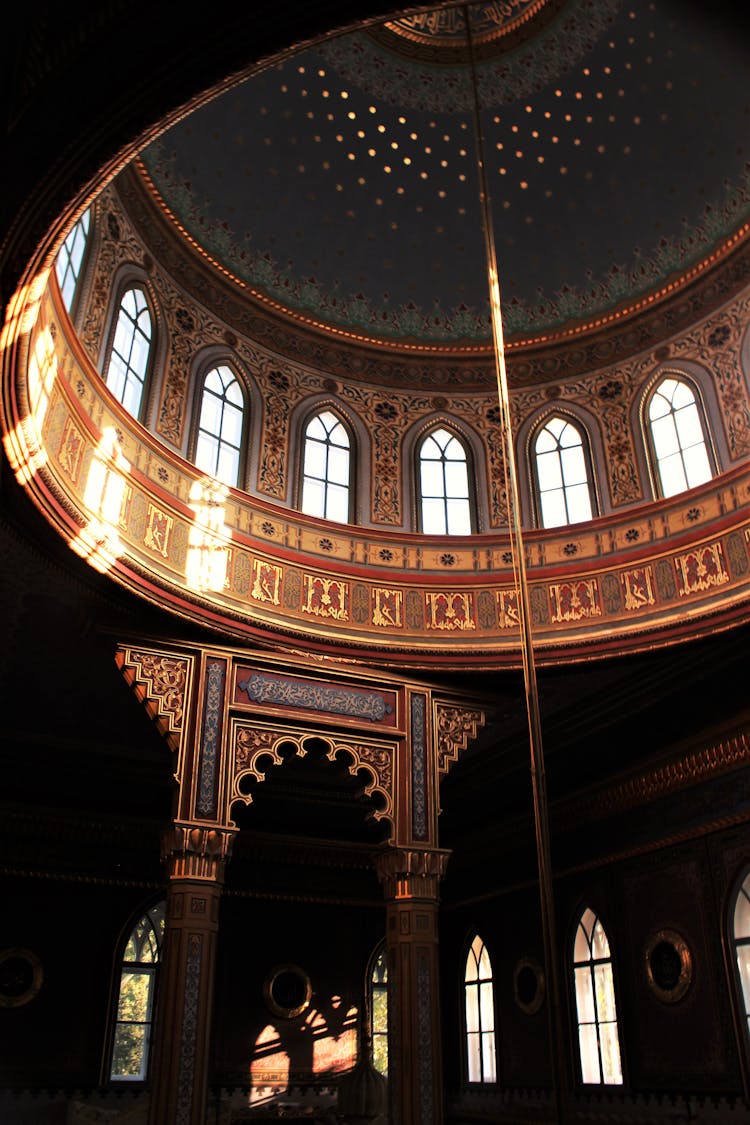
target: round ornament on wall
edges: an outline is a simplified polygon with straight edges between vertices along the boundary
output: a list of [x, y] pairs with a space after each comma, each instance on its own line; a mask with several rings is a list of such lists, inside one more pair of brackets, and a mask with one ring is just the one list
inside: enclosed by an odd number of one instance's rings
[[300, 1015], [308, 1008], [312, 994], [311, 982], [307, 973], [295, 964], [281, 964], [272, 969], [264, 982], [263, 993], [266, 1005], [273, 1014], [282, 1018], [290, 1019]]
[[0, 1007], [19, 1007], [31, 1001], [40, 990], [43, 979], [43, 969], [40, 959], [32, 952], [22, 948], [7, 948], [0, 951]]
[[664, 1003], [675, 1003], [685, 995], [693, 980], [693, 960], [691, 952], [684, 938], [674, 930], [662, 929], [652, 934], [647, 941], [644, 953], [647, 980], [649, 987], [655, 996]]

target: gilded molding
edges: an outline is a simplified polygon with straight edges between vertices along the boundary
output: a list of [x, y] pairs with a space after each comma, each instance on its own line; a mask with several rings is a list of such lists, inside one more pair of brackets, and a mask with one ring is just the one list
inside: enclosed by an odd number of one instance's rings
[[158, 726], [173, 751], [179, 751], [183, 734], [187, 694], [191, 677], [193, 661], [189, 656], [179, 657], [161, 651], [136, 649], [119, 645], [115, 659], [125, 678]]
[[324, 757], [333, 765], [344, 756], [349, 776], [356, 777], [364, 772], [370, 778], [361, 791], [362, 796], [375, 799], [379, 804], [370, 814], [375, 821], [387, 820], [394, 824], [394, 793], [395, 779], [394, 766], [396, 751], [393, 745], [356, 740], [320, 733], [295, 734], [287, 727], [268, 728], [262, 725], [246, 724], [235, 721], [233, 729], [233, 764], [234, 774], [229, 802], [240, 801], [248, 805], [252, 803], [252, 794], [243, 791], [239, 783], [252, 779], [252, 784], [260, 784], [265, 780], [267, 772], [272, 766], [282, 766], [286, 759], [280, 755], [280, 746], [293, 746], [297, 757], [304, 757], [309, 752], [306, 744], [311, 738], [328, 746]]
[[438, 770], [440, 774], [445, 774], [458, 759], [485, 724], [487, 717], [483, 709], [474, 709], [453, 705], [448, 705], [435, 702], [434, 707]]

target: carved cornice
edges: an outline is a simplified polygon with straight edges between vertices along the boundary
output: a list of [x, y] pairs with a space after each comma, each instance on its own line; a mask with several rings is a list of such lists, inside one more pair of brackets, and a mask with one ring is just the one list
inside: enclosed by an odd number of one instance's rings
[[438, 772], [444, 775], [458, 759], [460, 755], [476, 737], [480, 729], [485, 725], [487, 718], [484, 710], [444, 704], [435, 702], [435, 724]]
[[186, 879], [222, 882], [226, 862], [230, 855], [236, 830], [225, 826], [209, 828], [187, 823], [174, 823], [164, 834], [162, 842], [162, 858], [166, 861], [170, 879]]
[[375, 862], [377, 873], [383, 887], [385, 899], [389, 901], [418, 899], [437, 901], [440, 882], [444, 876], [450, 854], [449, 850], [389, 848], [376, 856]]
[[597, 793], [577, 797], [554, 814], [555, 827], [564, 830], [584, 821], [588, 822], [625, 812], [730, 771], [750, 765], [750, 738], [743, 732], [687, 755], [658, 768], [624, 780]]

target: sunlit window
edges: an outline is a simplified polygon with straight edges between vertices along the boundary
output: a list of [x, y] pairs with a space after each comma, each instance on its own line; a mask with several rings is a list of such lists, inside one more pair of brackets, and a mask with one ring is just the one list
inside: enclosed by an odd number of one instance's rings
[[670, 376], [660, 382], [649, 401], [648, 415], [653, 451], [658, 471], [661, 494], [666, 498], [708, 481], [712, 475], [703, 422], [693, 389], [683, 380]]
[[496, 1079], [496, 1059], [493, 980], [489, 954], [481, 938], [477, 935], [473, 940], [467, 957], [465, 973], [465, 1005], [466, 1027], [467, 1065], [468, 1081], [473, 1082], [494, 1083]]
[[733, 940], [741, 992], [741, 997], [745, 1021], [745, 1026], [750, 1036], [750, 873], [748, 873], [739, 890], [735, 903], [733, 919]]
[[152, 335], [152, 320], [144, 292], [141, 288], [134, 286], [127, 289], [123, 295], [120, 303], [111, 353], [106, 375], [106, 383], [119, 402], [136, 418], [139, 414], [149, 363]]
[[90, 227], [90, 211], [87, 210], [76, 223], [69, 233], [58, 253], [55, 264], [56, 275], [66, 309], [70, 312], [73, 303], [80, 274]]
[[304, 437], [302, 495], [302, 511], [307, 514], [339, 522], [350, 522], [350, 473], [351, 455], [349, 434], [341, 421], [331, 410], [324, 410], [311, 418], [306, 427]]
[[154, 1012], [157, 977], [164, 933], [164, 917], [165, 903], [161, 902], [146, 912], [133, 928], [125, 948], [121, 969], [110, 1075], [113, 1080], [144, 1081], [147, 1076]]
[[388, 1071], [388, 991], [386, 950], [384, 944], [379, 950], [371, 966], [370, 979], [370, 1019], [372, 1063], [377, 1070], [387, 1077]]
[[609, 942], [600, 921], [591, 909], [586, 909], [581, 916], [574, 943], [574, 976], [582, 1082], [594, 1084], [622, 1084], [622, 1074], [612, 964]]
[[421, 442], [418, 452], [418, 480], [422, 531], [427, 534], [443, 534], [460, 535], [472, 533], [472, 524], [467, 451], [461, 441], [447, 429], [440, 427], [430, 432]]
[[235, 487], [239, 481], [244, 419], [244, 399], [238, 379], [229, 367], [222, 365], [211, 370], [206, 377], [203, 386], [195, 458], [197, 467], [224, 484]]
[[582, 433], [570, 420], [556, 416], [548, 419], [539, 431], [534, 442], [534, 456], [541, 526], [548, 528], [562, 526], [592, 519], [591, 492], [586, 452]]

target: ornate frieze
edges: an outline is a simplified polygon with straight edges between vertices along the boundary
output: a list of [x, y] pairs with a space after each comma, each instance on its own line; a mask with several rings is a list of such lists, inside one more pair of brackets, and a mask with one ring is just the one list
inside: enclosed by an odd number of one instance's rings
[[237, 686], [242, 696], [236, 696], [237, 701], [243, 701], [243, 695], [250, 703], [269, 704], [284, 708], [299, 709], [376, 723], [395, 722], [396, 694], [392, 691], [368, 690], [340, 684], [334, 684], [327, 680], [314, 680], [264, 671], [239, 668], [237, 675]]

